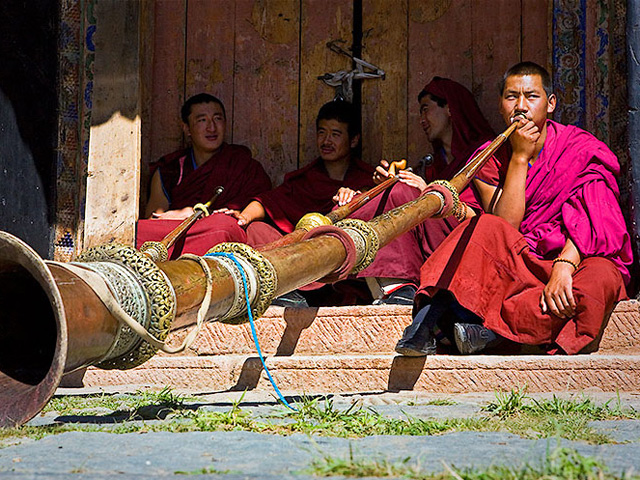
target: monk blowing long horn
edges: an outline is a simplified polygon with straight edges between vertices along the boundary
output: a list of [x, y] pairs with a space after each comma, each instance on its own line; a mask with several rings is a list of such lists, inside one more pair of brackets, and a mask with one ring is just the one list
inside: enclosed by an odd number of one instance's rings
[[[192, 324], [197, 313], [197, 327], [203, 319], [234, 323], [246, 322], [245, 285], [241, 278], [245, 273], [247, 294], [256, 318], [263, 314], [273, 298], [317, 280], [342, 277], [367, 267], [375, 257], [377, 250], [399, 235], [433, 215], [448, 216], [459, 206], [457, 192], [463, 189], [481, 166], [515, 128], [510, 128], [471, 162], [449, 183], [442, 181], [431, 185], [421, 197], [368, 222], [349, 219], [308, 232], [311, 239], [260, 253], [243, 244], [219, 244], [212, 249], [214, 257], [185, 256], [180, 259], [157, 264], [131, 247], [109, 244], [85, 251], [76, 262], [64, 263], [44, 261], [26, 244], [9, 234], [0, 231], [0, 427], [20, 425], [36, 415], [47, 403], [59, 385], [62, 375], [83, 367], [94, 365], [101, 368], [127, 369], [141, 364], [154, 355], [172, 329]], [[134, 332], [143, 329], [146, 340]]]
[[199, 218], [209, 216], [209, 209], [213, 204], [219, 195], [224, 191], [224, 187], [219, 186], [215, 188], [215, 192], [211, 199], [205, 204], [197, 203], [193, 208], [194, 213], [186, 219], [164, 238], [160, 241], [147, 241], [140, 246], [140, 251], [156, 262], [160, 261], [163, 262], [168, 260], [168, 250]]
[[350, 202], [333, 210], [325, 215], [318, 213], [309, 213], [303, 216], [298, 222], [294, 231], [271, 243], [258, 247], [258, 251], [265, 251], [300, 241], [311, 229], [324, 225], [333, 225], [339, 221], [347, 217], [365, 205], [386, 190], [390, 188], [398, 182], [399, 178], [396, 174], [396, 169], [401, 170], [407, 170], [411, 171], [411, 168], [406, 169], [407, 163], [406, 159], [391, 162], [389, 169], [389, 178], [370, 189], [354, 196]]

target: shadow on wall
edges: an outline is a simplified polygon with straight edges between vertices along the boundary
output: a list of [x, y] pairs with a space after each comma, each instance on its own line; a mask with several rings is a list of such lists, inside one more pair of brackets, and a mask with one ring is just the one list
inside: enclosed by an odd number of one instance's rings
[[0, 61], [3, 65], [0, 69], [0, 228], [18, 236], [34, 247], [41, 256], [48, 257], [50, 252], [50, 226], [52, 222], [57, 113], [56, 79], [57, 75], [57, 44], [58, 2], [54, 0], [35, 0], [28, 2], [0, 2]]
[[48, 195], [44, 187], [30, 148], [23, 140], [12, 104], [2, 91], [0, 92], [0, 230], [6, 231], [24, 240], [43, 257], [48, 257], [50, 247], [47, 199]]

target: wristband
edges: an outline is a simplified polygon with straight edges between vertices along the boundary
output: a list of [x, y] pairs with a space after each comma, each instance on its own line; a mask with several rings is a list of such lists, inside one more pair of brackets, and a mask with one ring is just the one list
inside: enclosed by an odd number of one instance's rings
[[574, 271], [578, 269], [578, 264], [568, 259], [560, 257], [558, 257], [553, 260], [553, 265], [554, 265], [558, 262], [568, 263], [574, 267]]

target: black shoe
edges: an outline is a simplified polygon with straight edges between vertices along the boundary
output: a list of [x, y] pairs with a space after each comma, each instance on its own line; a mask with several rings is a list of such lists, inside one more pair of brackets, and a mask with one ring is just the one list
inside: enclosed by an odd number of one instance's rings
[[397, 343], [395, 347], [395, 351], [402, 356], [417, 357], [432, 355], [436, 353], [436, 339], [432, 337], [427, 340], [424, 345], [418, 346], [408, 341], [402, 339]]
[[301, 295], [298, 291], [294, 290], [294, 291], [287, 293], [276, 298], [271, 302], [271, 306], [272, 305], [290, 308], [309, 308], [306, 298]]
[[415, 316], [411, 324], [404, 329], [402, 337], [395, 346], [395, 351], [400, 354], [406, 356], [424, 356], [436, 353], [436, 339], [433, 332], [433, 318], [430, 318], [428, 314], [431, 309], [431, 305], [427, 305], [420, 310]]
[[454, 337], [456, 345], [460, 353], [464, 355], [472, 354], [481, 351], [488, 347], [496, 345], [503, 339], [487, 328], [480, 324], [456, 323], [454, 326]]
[[380, 299], [375, 300], [372, 304], [376, 305], [413, 305], [413, 300], [418, 289], [413, 285], [404, 285], [396, 290]]

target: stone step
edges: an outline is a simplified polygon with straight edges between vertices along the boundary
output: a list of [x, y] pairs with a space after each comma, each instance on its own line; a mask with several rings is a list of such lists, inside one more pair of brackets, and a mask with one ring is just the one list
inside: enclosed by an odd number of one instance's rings
[[[423, 358], [410, 358], [393, 355], [393, 348], [403, 329], [411, 321], [410, 307], [339, 307], [295, 310], [272, 307], [256, 324], [262, 350], [267, 357], [267, 365], [281, 390], [298, 393], [334, 393], [412, 390], [440, 393], [481, 392], [527, 386], [529, 391], [588, 390], [640, 392], [640, 303], [634, 300], [618, 304], [605, 329], [599, 350], [596, 354], [569, 356], [511, 355], [435, 355]], [[166, 386], [188, 390], [217, 391], [252, 389], [267, 390], [271, 388], [255, 351], [248, 324], [237, 326], [209, 323], [191, 348], [182, 355], [159, 354], [141, 366], [130, 370], [103, 370], [92, 367], [85, 374], [84, 385], [90, 387], [135, 385], [162, 388]], [[187, 329], [171, 333], [171, 343], [176, 344], [184, 338]]]
[[[401, 357], [389, 354], [374, 355], [274, 356], [267, 358], [267, 366], [281, 391], [293, 394], [313, 394], [412, 390], [436, 393], [463, 393], [501, 391], [525, 387], [530, 392], [573, 391], [640, 392], [640, 355], [590, 355], [558, 356], [534, 355], [504, 356], [474, 355], [468, 356], [437, 355], [418, 358]], [[218, 356], [157, 356], [137, 368], [129, 370], [100, 370], [92, 367], [87, 370], [83, 381], [86, 387], [128, 386], [151, 387], [158, 389], [168, 386], [185, 391], [211, 392], [245, 390], [272, 391], [271, 386], [257, 356], [222, 355]]]
[[[264, 315], [254, 323], [263, 353], [276, 356], [297, 355], [366, 354], [391, 353], [404, 328], [411, 322], [411, 306], [355, 306], [351, 307], [330, 307], [299, 309], [270, 307]], [[237, 325], [228, 325], [220, 323], [206, 323], [190, 349], [185, 351], [184, 355], [203, 355], [252, 354], [256, 351], [249, 324]], [[619, 303], [611, 316], [603, 334], [598, 354], [640, 354], [640, 302], [633, 300]], [[181, 344], [190, 327], [172, 332], [168, 342], [173, 346]]]

